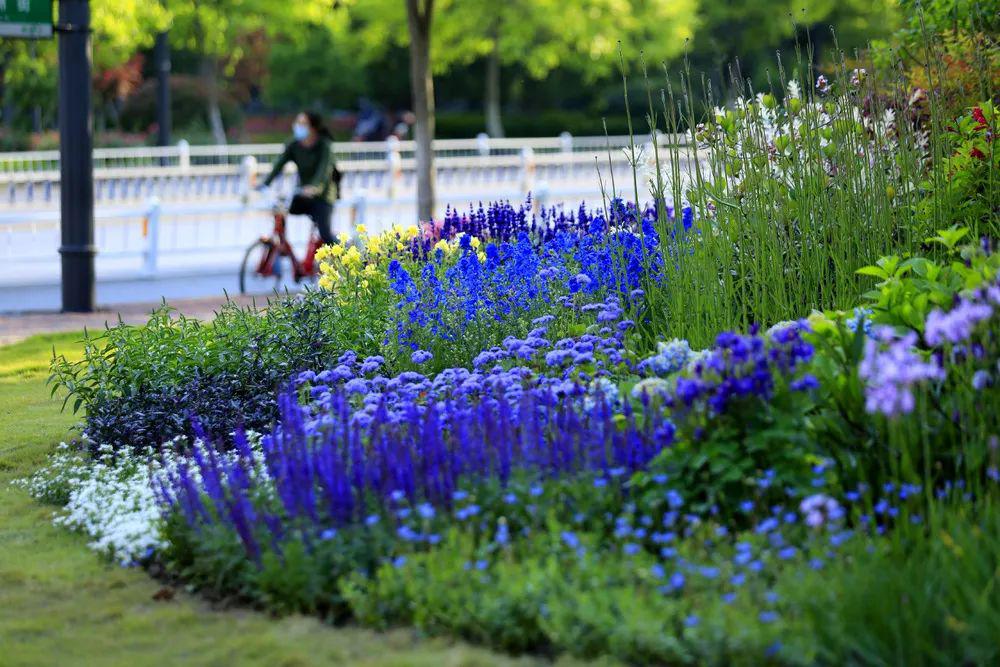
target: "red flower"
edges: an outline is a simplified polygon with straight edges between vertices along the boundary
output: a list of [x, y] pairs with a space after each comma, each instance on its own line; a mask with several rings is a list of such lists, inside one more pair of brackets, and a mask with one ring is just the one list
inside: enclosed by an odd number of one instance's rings
[[973, 147], [970, 151], [970, 156], [982, 160], [986, 160], [986, 155], [982, 151], [977, 148]]
[[972, 115], [975, 121], [976, 120], [978, 124], [975, 129], [977, 131], [984, 129], [988, 126], [987, 121], [981, 108], [979, 107], [974, 107], [972, 111]]

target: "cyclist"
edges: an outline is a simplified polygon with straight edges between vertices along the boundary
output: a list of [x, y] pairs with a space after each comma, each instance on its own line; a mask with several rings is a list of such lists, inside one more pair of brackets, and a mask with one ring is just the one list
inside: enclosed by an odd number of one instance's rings
[[335, 164], [332, 147], [332, 138], [320, 115], [314, 112], [301, 112], [296, 117], [292, 128], [294, 139], [288, 143], [260, 188], [268, 187], [289, 161], [297, 166], [299, 181], [298, 191], [290, 202], [288, 213], [308, 216], [316, 226], [322, 241], [328, 244], [335, 243], [336, 239], [332, 232], [331, 223], [334, 202], [338, 196], [340, 173]]

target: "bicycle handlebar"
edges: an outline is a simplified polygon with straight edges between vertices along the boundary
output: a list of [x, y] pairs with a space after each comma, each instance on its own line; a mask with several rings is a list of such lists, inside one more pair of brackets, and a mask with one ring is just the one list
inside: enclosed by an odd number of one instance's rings
[[287, 194], [277, 193], [272, 186], [265, 186], [255, 190], [259, 193], [258, 201], [262, 204], [267, 204], [261, 208], [268, 208], [274, 211], [287, 212], [288, 208], [293, 197], [301, 193], [301, 188], [297, 187], [293, 189], [291, 193]]

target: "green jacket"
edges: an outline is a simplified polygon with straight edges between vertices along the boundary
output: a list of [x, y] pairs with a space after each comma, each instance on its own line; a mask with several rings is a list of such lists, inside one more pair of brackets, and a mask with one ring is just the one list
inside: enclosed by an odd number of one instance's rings
[[316, 143], [309, 147], [296, 140], [289, 142], [273, 167], [263, 184], [268, 185], [280, 174], [283, 167], [289, 162], [293, 162], [297, 167], [300, 187], [313, 186], [320, 188], [319, 198], [332, 203], [337, 197], [337, 186], [332, 179], [335, 166], [332, 148], [332, 142], [328, 139], [321, 137]]

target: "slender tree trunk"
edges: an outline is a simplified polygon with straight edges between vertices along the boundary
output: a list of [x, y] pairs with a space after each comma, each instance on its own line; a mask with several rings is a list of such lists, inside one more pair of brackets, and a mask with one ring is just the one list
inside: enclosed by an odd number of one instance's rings
[[415, 127], [418, 215], [420, 220], [431, 220], [434, 214], [436, 173], [434, 164], [433, 143], [435, 132], [435, 110], [433, 77], [430, 62], [430, 41], [433, 0], [406, 0], [410, 41], [410, 73]]
[[213, 56], [205, 55], [202, 60], [202, 75], [206, 90], [206, 101], [210, 128], [216, 144], [223, 145], [227, 143], [225, 130], [220, 110], [218, 75], [218, 64]]
[[155, 69], [157, 80], [157, 109], [158, 145], [165, 146], [170, 144], [172, 131], [170, 77], [171, 68], [169, 34], [165, 32], [159, 32], [156, 38], [154, 54]]
[[13, 107], [8, 89], [7, 80], [8, 67], [11, 56], [9, 52], [5, 52], [0, 59], [0, 100], [2, 100], [2, 111], [0, 111], [5, 129], [9, 131], [12, 129]]
[[485, 106], [486, 131], [489, 136], [499, 138], [504, 137], [504, 132], [501, 113], [501, 88], [500, 73], [501, 67], [499, 45], [500, 27], [498, 19], [493, 25], [491, 32], [492, 48], [487, 60]]
[[[36, 104], [32, 106], [31, 119], [32, 117], [32, 131], [37, 134], [41, 132], [42, 119], [42, 110], [40, 105]], [[29, 43], [29, 54], [33, 61], [37, 57], [36, 44], [34, 40]]]

